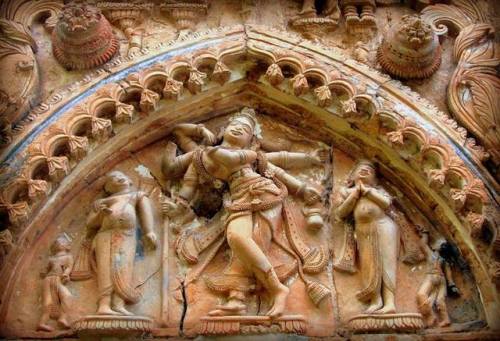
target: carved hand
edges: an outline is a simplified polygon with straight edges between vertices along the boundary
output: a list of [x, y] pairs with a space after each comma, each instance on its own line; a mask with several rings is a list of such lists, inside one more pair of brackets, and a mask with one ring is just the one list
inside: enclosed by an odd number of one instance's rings
[[156, 234], [154, 232], [150, 232], [146, 234], [144, 238], [145, 240], [146, 247], [153, 250], [156, 249], [158, 242]]
[[313, 165], [321, 165], [329, 160], [329, 150], [324, 148], [322, 148], [314, 151], [311, 156], [311, 161]]
[[99, 205], [98, 209], [104, 213], [109, 214], [113, 212], [106, 204], [102, 203], [100, 204]]
[[367, 195], [368, 193], [371, 188], [365, 185], [361, 182], [360, 182], [358, 187], [359, 189], [360, 195]]
[[161, 207], [163, 215], [171, 218], [178, 214], [179, 212], [179, 208], [177, 204], [172, 201], [167, 199], [161, 202]]
[[320, 199], [320, 194], [315, 188], [307, 186], [304, 190], [303, 195], [303, 197], [307, 205], [310, 205], [315, 203], [319, 201]]
[[68, 274], [63, 274], [61, 277], [61, 280], [63, 284], [67, 283], [68, 281], [69, 283], [70, 277]]
[[216, 136], [207, 128], [203, 126], [202, 126], [200, 130], [205, 144], [208, 145], [214, 145], [216, 142]]

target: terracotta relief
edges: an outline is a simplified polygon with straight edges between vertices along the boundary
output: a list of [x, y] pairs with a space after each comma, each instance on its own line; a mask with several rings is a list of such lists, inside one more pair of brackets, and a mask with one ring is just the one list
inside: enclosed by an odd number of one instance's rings
[[[267, 324], [275, 319], [284, 332], [305, 333], [305, 317], [298, 312], [291, 312], [286, 308], [290, 290], [285, 284], [292, 276], [298, 275], [304, 286], [305, 293], [314, 304], [318, 306], [332, 294], [330, 288], [313, 277], [325, 270], [328, 262], [328, 251], [323, 246], [307, 245], [301, 237], [301, 228], [317, 231], [324, 226], [321, 214], [320, 191], [288, 173], [284, 169], [308, 167], [312, 165], [321, 165], [322, 157], [319, 152], [312, 155], [284, 151], [267, 153], [258, 150], [260, 129], [254, 110], [246, 108], [231, 117], [224, 130], [220, 145], [212, 132], [203, 126], [186, 124], [177, 126], [174, 131], [179, 147], [185, 154], [176, 157], [176, 145], [170, 145], [163, 162], [164, 175], [182, 177], [181, 186], [173, 204], [175, 215], [195, 218], [197, 214], [192, 212], [191, 203], [200, 186], [211, 188], [222, 197], [216, 202], [203, 202], [208, 198], [197, 198], [203, 201], [193, 205], [198, 214], [215, 214], [217, 226], [204, 233], [198, 233], [188, 230], [182, 231], [177, 244], [177, 254], [191, 264], [198, 264], [198, 257], [210, 244], [216, 244], [217, 248], [209, 251], [214, 255], [225, 240], [229, 246], [230, 260], [221, 271], [204, 276], [205, 284], [211, 294], [219, 296], [221, 301], [213, 306], [200, 307], [200, 311], [210, 308], [201, 319], [200, 334], [238, 333], [244, 324]], [[304, 210], [297, 210], [287, 198], [292, 195], [302, 199], [304, 203]], [[259, 314], [255, 314], [252, 304], [255, 296], [259, 297], [262, 306], [268, 307]], [[304, 214], [305, 226], [298, 225], [297, 214]], [[195, 141], [208, 146], [200, 148]], [[208, 266], [209, 259], [202, 266]]]
[[294, 1], [110, 1], [8, 0], [0, 4], [0, 126], [3, 143], [0, 154], [0, 337], [16, 339], [89, 338], [208, 338], [225, 336], [255, 339], [299, 337], [365, 341], [373, 339], [497, 339], [500, 328], [500, 234], [497, 134], [498, 51], [485, 1], [312, 0]]
[[[347, 187], [341, 190], [341, 203], [336, 209], [336, 216], [341, 219], [353, 219], [353, 227], [348, 227], [343, 252], [335, 266], [337, 270], [353, 273], [359, 270], [362, 275], [361, 289], [356, 293], [356, 298], [368, 304], [364, 315], [354, 317], [350, 322], [355, 329], [385, 329], [392, 325], [396, 329], [421, 329], [421, 316], [414, 314], [398, 314], [396, 309], [395, 296], [397, 281], [396, 277], [399, 245], [399, 228], [386, 212], [391, 204], [392, 198], [386, 191], [377, 186], [377, 181], [374, 164], [368, 161], [359, 161], [350, 174]], [[405, 317], [412, 322], [401, 325]], [[376, 319], [385, 323], [376, 323]]]
[[52, 35], [54, 57], [68, 70], [90, 69], [103, 64], [110, 60], [118, 50], [118, 41], [113, 33], [110, 25], [99, 9], [89, 4], [75, 2], [67, 4], [63, 9], [59, 16]]
[[290, 20], [291, 27], [299, 31], [307, 38], [318, 38], [322, 35], [324, 35], [338, 26], [338, 22], [340, 18], [340, 11], [337, 0], [329, 0], [322, 3], [317, 3], [322, 7], [318, 8], [316, 6], [316, 1], [310, 0], [304, 0], [300, 12]]
[[439, 326], [437, 327], [446, 327], [451, 324], [447, 309], [446, 298], [449, 294], [457, 296], [461, 293], [454, 282], [450, 266], [446, 258], [449, 245], [442, 239], [435, 241], [433, 246], [429, 237], [429, 231], [421, 230], [421, 237], [422, 247], [426, 255], [426, 260], [428, 268], [426, 276], [420, 287], [417, 296], [420, 311], [425, 318], [427, 327]]
[[118, 332], [120, 329], [127, 330], [141, 329], [151, 323], [148, 318], [136, 316], [125, 308], [127, 304], [136, 304], [142, 296], [133, 282], [133, 272], [135, 253], [137, 241], [136, 228], [139, 221], [142, 230], [144, 241], [149, 248], [157, 248], [157, 237], [153, 230], [154, 219], [151, 204], [144, 192], [134, 190], [131, 180], [124, 173], [117, 171], [107, 174], [104, 189], [109, 195], [105, 198], [96, 200], [87, 221], [85, 239], [82, 243], [71, 277], [74, 280], [85, 280], [92, 276], [92, 270], [95, 269], [98, 289], [97, 296], [98, 300], [96, 314], [87, 316], [76, 322], [74, 328], [80, 331], [97, 330]]
[[[450, 32], [456, 36], [453, 51], [453, 58], [456, 66], [447, 89], [447, 102], [450, 110], [455, 118], [473, 135], [485, 146], [486, 152], [480, 161], [484, 161], [490, 156], [497, 170], [500, 161], [499, 150], [499, 138], [497, 117], [493, 114], [498, 112], [499, 100], [494, 94], [498, 92], [500, 81], [495, 69], [499, 65], [498, 44], [494, 42], [494, 28], [489, 22], [484, 3], [472, 1], [461, 1], [450, 4], [438, 4], [425, 8], [422, 12], [424, 19], [431, 23], [435, 32], [439, 35], [444, 35]], [[491, 171], [498, 181], [498, 170]]]
[[37, 47], [36, 43], [28, 29], [20, 23], [5, 19], [0, 19], [0, 73], [3, 75], [0, 79], [0, 125], [2, 130], [0, 133], [0, 143], [4, 144], [10, 142], [13, 134], [12, 126], [23, 118], [31, 108], [38, 96], [39, 81], [38, 66], [35, 56]]
[[68, 310], [71, 309], [69, 298], [73, 296], [66, 286], [70, 279], [70, 274], [72, 270], [74, 262], [73, 257], [70, 253], [70, 241], [66, 235], [60, 235], [52, 245], [50, 249], [50, 255], [44, 275], [42, 293], [42, 307], [43, 311], [37, 329], [48, 332], [54, 331], [54, 327], [48, 324], [49, 319], [56, 319], [59, 326], [66, 329], [70, 328], [70, 322], [67, 315]]
[[378, 60], [384, 70], [393, 76], [400, 78], [426, 78], [430, 76], [439, 68], [441, 61], [441, 49], [437, 36], [432, 30], [430, 25], [426, 23], [418, 16], [404, 16], [401, 22], [392, 28], [389, 34], [379, 48], [378, 53]]
[[196, 24], [202, 17], [206, 16], [208, 9], [209, 4], [208, 0], [193, 0], [195, 1], [185, 0], [181, 1], [165, 0], [161, 7], [164, 12], [174, 20], [176, 27], [180, 30], [190, 29], [194, 29]]
[[371, 33], [369, 31], [377, 28], [374, 14], [376, 7], [376, 0], [341, 0], [340, 4], [343, 14], [345, 18], [346, 25], [348, 32], [355, 34], [362, 34]]
[[143, 42], [144, 28], [139, 27], [144, 21], [146, 17], [150, 16], [153, 4], [144, 2], [113, 2], [98, 2], [97, 5], [101, 10], [110, 23], [118, 27], [122, 30], [129, 42], [128, 55], [132, 55], [137, 52], [142, 48]]

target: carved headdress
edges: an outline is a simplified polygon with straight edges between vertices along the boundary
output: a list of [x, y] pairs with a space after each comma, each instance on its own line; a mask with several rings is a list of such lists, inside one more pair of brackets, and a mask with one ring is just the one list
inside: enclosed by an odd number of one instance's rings
[[236, 113], [231, 117], [230, 121], [237, 120], [243, 120], [247, 122], [252, 129], [253, 133], [254, 136], [259, 137], [260, 135], [260, 127], [257, 120], [255, 110], [251, 108], [245, 107], [240, 111]]

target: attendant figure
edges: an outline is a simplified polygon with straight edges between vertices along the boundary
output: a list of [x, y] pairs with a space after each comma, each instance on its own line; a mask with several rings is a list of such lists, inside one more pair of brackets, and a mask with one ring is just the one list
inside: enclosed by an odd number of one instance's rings
[[70, 279], [70, 274], [73, 267], [73, 257], [70, 253], [70, 241], [63, 235], [57, 238], [50, 248], [51, 253], [46, 270], [45, 277], [43, 280], [42, 301], [42, 314], [37, 329], [40, 330], [50, 332], [55, 329], [47, 323], [51, 319], [56, 319], [60, 326], [67, 329], [70, 328], [67, 314], [69, 307], [69, 300], [72, 296], [70, 292], [65, 285]]

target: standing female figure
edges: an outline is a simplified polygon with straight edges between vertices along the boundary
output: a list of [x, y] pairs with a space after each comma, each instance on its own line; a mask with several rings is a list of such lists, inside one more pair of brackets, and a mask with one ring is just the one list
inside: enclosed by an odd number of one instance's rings
[[377, 181], [375, 167], [370, 161], [362, 160], [355, 166], [350, 175], [347, 187], [341, 189], [342, 202], [338, 207], [336, 212], [339, 218], [345, 219], [352, 215], [354, 219], [356, 242], [359, 255], [359, 265], [362, 276], [363, 288], [356, 295], [359, 300], [371, 303], [365, 313], [395, 313], [395, 293], [398, 249], [399, 245], [399, 234], [398, 227], [386, 212], [391, 204], [391, 196], [384, 190], [377, 186]]
[[82, 264], [82, 260], [89, 260], [95, 267], [99, 293], [97, 314], [108, 315], [134, 315], [125, 308], [126, 303], [132, 304], [139, 302], [140, 294], [135, 287], [132, 280], [137, 241], [136, 230], [139, 224], [142, 229], [145, 241], [152, 249], [156, 248], [157, 239], [153, 229], [154, 222], [151, 203], [145, 193], [133, 189], [131, 180], [124, 174], [118, 171], [112, 171], [106, 177], [104, 188], [109, 195], [104, 198], [96, 200], [87, 222], [87, 235], [82, 247], [83, 251], [87, 250], [95, 255], [95, 260], [90, 257], [80, 256], [72, 276], [81, 279], [86, 278], [84, 272], [89, 268], [87, 264]]

